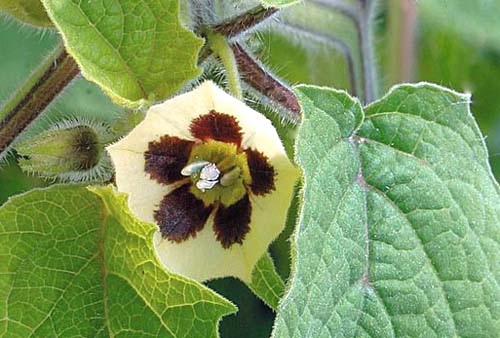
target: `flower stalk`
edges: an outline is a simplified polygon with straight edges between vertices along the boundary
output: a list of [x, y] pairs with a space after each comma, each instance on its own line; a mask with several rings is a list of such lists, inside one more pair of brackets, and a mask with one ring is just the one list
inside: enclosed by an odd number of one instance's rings
[[229, 89], [234, 96], [239, 99], [242, 99], [243, 97], [238, 69], [236, 62], [235, 57], [228, 42], [226, 37], [220, 33], [208, 32], [207, 37], [208, 42], [212, 50], [219, 58], [224, 66], [226, 71], [226, 75], [229, 85]]

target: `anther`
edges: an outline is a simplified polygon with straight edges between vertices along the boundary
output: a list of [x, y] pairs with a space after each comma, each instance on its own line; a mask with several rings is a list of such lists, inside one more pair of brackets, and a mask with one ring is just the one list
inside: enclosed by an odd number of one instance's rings
[[241, 169], [238, 167], [234, 167], [233, 169], [223, 175], [220, 180], [220, 184], [225, 187], [233, 185], [240, 177], [241, 175]]
[[181, 174], [184, 176], [191, 176], [191, 175], [199, 173], [204, 167], [210, 164], [210, 162], [206, 161], [196, 161], [191, 163], [186, 166], [181, 170]]

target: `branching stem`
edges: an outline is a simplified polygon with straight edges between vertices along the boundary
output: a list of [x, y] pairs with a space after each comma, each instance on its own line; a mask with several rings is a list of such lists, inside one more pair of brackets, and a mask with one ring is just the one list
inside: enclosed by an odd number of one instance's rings
[[337, 11], [350, 18], [353, 22], [357, 30], [360, 49], [360, 60], [363, 77], [364, 102], [369, 103], [377, 98], [378, 92], [377, 72], [376, 68], [375, 55], [373, 47], [373, 18], [375, 7], [375, 0], [358, 0], [357, 4], [348, 3], [343, 0], [332, 0], [328, 1], [322, 0], [311, 0], [315, 5]]
[[269, 7], [271, 8], [265, 8], [261, 6], [258, 6], [238, 16], [233, 18], [226, 22], [221, 23], [213, 27], [213, 31], [221, 34], [225, 36], [229, 39], [239, 35], [253, 28], [266, 19], [278, 12], [277, 8]]
[[[248, 53], [237, 41], [229, 44], [232, 56], [227, 55], [227, 52], [224, 46], [231, 38], [239, 36], [251, 29], [278, 12], [278, 8], [265, 8], [261, 6], [257, 6], [243, 14], [210, 28], [204, 30], [211, 32], [206, 34], [210, 46], [213, 52], [217, 54], [223, 63], [226, 69], [231, 91], [234, 93], [238, 92], [239, 78], [238, 74], [233, 67], [233, 60], [237, 65], [237, 69], [242, 80], [246, 82], [251, 87], [282, 107], [289, 113], [288, 120], [297, 122], [300, 118], [300, 107], [297, 99], [292, 90], [282, 83], [252, 57]], [[203, 55], [203, 59], [208, 57], [209, 53], [207, 50]]]
[[312, 3], [319, 6], [335, 10], [350, 18], [350, 19], [356, 23], [361, 20], [360, 16], [359, 9], [355, 4], [348, 3], [343, 0], [311, 0]]
[[6, 151], [12, 143], [47, 107], [79, 73], [79, 69], [73, 58], [69, 56], [62, 46], [58, 46], [32, 74], [29, 78], [0, 109], [0, 155]]
[[343, 41], [332, 36], [325, 34], [320, 33], [303, 26], [291, 23], [285, 22], [281, 22], [278, 24], [299, 34], [303, 36], [308, 39], [315, 40], [321, 43], [323, 43], [332, 47], [342, 54], [342, 55], [346, 61], [349, 78], [349, 84], [351, 91], [351, 95], [357, 96], [357, 91], [358, 85], [356, 79], [356, 74], [354, 62], [354, 57], [351, 48]]
[[244, 81], [257, 91], [277, 103], [290, 112], [289, 120], [296, 121], [300, 120], [300, 106], [296, 97], [292, 90], [290, 89], [278, 80], [252, 57], [247, 52], [239, 43], [235, 42], [230, 44], [241, 74]]

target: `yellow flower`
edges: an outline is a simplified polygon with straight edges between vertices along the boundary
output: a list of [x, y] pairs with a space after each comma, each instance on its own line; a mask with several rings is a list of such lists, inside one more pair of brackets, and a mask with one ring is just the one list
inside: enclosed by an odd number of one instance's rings
[[226, 93], [211, 82], [206, 82], [194, 90], [152, 107], [143, 121], [123, 139], [107, 148], [115, 167], [117, 189], [129, 195], [129, 206], [138, 218], [159, 225], [154, 240], [157, 253], [160, 259], [169, 270], [201, 281], [219, 277], [234, 276], [248, 282], [256, 262], [265, 252], [270, 244], [284, 228], [287, 213], [298, 171], [291, 163], [271, 122], [262, 115]]

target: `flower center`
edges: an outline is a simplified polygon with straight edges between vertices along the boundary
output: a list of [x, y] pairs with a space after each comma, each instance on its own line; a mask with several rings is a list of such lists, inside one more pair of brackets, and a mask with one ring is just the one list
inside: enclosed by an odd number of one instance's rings
[[205, 190], [213, 188], [219, 181], [220, 172], [216, 165], [212, 163], [209, 163], [202, 168], [200, 174], [200, 178], [196, 184], [197, 188], [204, 192]]
[[247, 157], [245, 153], [240, 151], [235, 144], [216, 141], [210, 141], [205, 143], [195, 145], [192, 150], [187, 165], [182, 169], [181, 174], [185, 176], [189, 176], [194, 184], [191, 187], [190, 191], [207, 206], [219, 202], [227, 207], [239, 201], [247, 192], [247, 187], [251, 182], [251, 177], [247, 161]]

